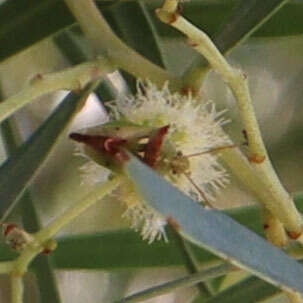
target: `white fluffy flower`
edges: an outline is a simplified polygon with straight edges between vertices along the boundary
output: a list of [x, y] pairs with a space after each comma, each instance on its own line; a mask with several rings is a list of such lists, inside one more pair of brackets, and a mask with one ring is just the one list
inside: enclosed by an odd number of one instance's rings
[[[199, 97], [183, 96], [177, 93], [171, 94], [166, 84], [160, 91], [156, 86], [149, 82], [145, 85], [139, 81], [137, 87], [137, 95], [125, 99], [114, 103], [116, 119], [121, 119], [121, 117], [125, 117], [132, 122], [141, 125], [156, 127], [170, 126], [169, 132], [166, 138], [166, 142], [173, 144], [176, 150], [181, 152], [185, 156], [209, 151], [217, 147], [225, 146], [231, 143], [227, 136], [225, 136], [219, 128], [228, 122], [222, 116], [225, 111], [217, 112], [214, 103], [210, 102], [205, 103]], [[189, 163], [191, 178], [210, 200], [214, 198], [213, 194], [228, 181], [227, 175], [223, 167], [219, 164], [215, 155], [210, 153], [206, 153], [196, 157], [189, 157]], [[168, 173], [168, 178], [175, 182], [179, 188], [188, 194], [195, 192], [193, 186], [185, 175], [181, 174], [176, 179]], [[165, 145], [162, 150], [165, 154]]]
[[124, 211], [123, 217], [124, 217], [131, 222], [131, 227], [136, 231], [140, 231], [141, 237], [142, 235], [143, 240], [148, 240], [149, 245], [155, 240], [159, 240], [163, 238], [166, 242], [167, 240], [165, 231], [165, 227], [167, 223], [166, 218], [147, 207], [140, 202], [140, 203], [129, 206], [125, 212]]
[[[112, 121], [127, 121], [140, 128], [155, 131], [164, 126], [169, 126], [168, 132], [164, 137], [155, 169], [185, 193], [197, 199], [206, 202], [213, 199], [217, 190], [225, 185], [228, 180], [226, 172], [218, 162], [215, 154], [206, 152], [219, 147], [230, 145], [230, 141], [219, 128], [227, 122], [222, 117], [223, 111], [217, 112], [212, 102], [205, 103], [198, 97], [184, 96], [177, 93], [172, 94], [166, 85], [160, 90], [150, 82], [144, 83], [139, 81], [137, 85], [137, 95], [110, 103]], [[140, 198], [134, 190], [127, 178], [118, 193], [120, 200], [126, 205], [126, 210], [123, 216], [129, 220], [133, 229], [141, 231], [142, 237], [151, 243], [154, 239], [166, 238], [165, 231], [166, 219], [142, 203]], [[104, 167], [91, 160], [84, 169], [89, 173], [85, 178], [86, 182], [92, 178], [93, 182], [98, 182], [106, 177]], [[88, 129], [86, 132], [96, 134], [100, 129], [102, 134], [102, 127]], [[87, 148], [81, 152], [87, 155]], [[138, 144], [143, 145], [147, 143], [141, 143], [138, 138]], [[201, 153], [201, 155], [193, 156]]]

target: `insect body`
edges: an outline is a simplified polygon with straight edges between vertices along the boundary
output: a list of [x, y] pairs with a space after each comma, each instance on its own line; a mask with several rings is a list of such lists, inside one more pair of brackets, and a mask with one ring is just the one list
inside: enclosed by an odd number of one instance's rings
[[98, 163], [110, 169], [116, 169], [122, 164], [118, 162], [123, 159], [123, 148], [127, 149], [139, 157], [144, 162], [151, 167], [155, 167], [160, 156], [161, 149], [165, 136], [168, 132], [169, 126], [165, 126], [161, 128], [157, 129], [149, 127], [142, 127], [127, 123], [124, 125], [120, 123], [111, 123], [103, 125], [103, 128], [88, 130], [87, 134], [74, 133], [70, 134], [70, 138], [86, 145], [85, 152]]
[[190, 163], [189, 158], [194, 155], [184, 156], [181, 151], [177, 151], [175, 147], [167, 137], [169, 130], [169, 125], [158, 128], [145, 127], [126, 122], [120, 121], [106, 124], [101, 127], [90, 129], [84, 134], [76, 133], [69, 134], [71, 139], [84, 144], [85, 153], [99, 164], [115, 172], [121, 172], [123, 162], [128, 159], [124, 149], [128, 150], [134, 154], [146, 164], [156, 170], [160, 173], [169, 177], [173, 182], [181, 176], [185, 176], [199, 194], [206, 204], [210, 205], [204, 193], [194, 182], [190, 175]]

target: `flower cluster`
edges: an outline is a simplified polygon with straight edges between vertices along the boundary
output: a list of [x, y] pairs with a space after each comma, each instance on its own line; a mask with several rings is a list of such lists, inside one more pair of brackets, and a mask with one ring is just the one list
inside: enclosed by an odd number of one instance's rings
[[[137, 85], [137, 95], [114, 101], [109, 104], [111, 123], [87, 129], [84, 133], [92, 135], [112, 136], [124, 142], [130, 142], [127, 147], [144, 161], [147, 153], [146, 146], [154, 144], [151, 138], [158, 136], [161, 142], [153, 148], [152, 164], [146, 162], [186, 194], [190, 195], [197, 200], [201, 200], [205, 203], [212, 200], [217, 190], [225, 185], [228, 180], [226, 172], [218, 162], [215, 154], [208, 151], [230, 144], [229, 140], [220, 129], [227, 121], [222, 117], [223, 111], [217, 112], [212, 102], [205, 103], [198, 97], [184, 96], [177, 93], [172, 94], [166, 84], [161, 90], [150, 82], [144, 83], [139, 81]], [[132, 227], [136, 230], [140, 230], [143, 237], [151, 242], [155, 239], [166, 238], [165, 231], [166, 219], [143, 204], [140, 198], [136, 193], [130, 181], [125, 176], [125, 182], [116, 194], [126, 207], [124, 217], [130, 220]], [[98, 182], [106, 179], [110, 173], [109, 169], [114, 170], [108, 163], [89, 146], [82, 144], [80, 153], [90, 160], [82, 169], [85, 173], [84, 181], [89, 183]], [[163, 130], [160, 136], [159, 130]]]

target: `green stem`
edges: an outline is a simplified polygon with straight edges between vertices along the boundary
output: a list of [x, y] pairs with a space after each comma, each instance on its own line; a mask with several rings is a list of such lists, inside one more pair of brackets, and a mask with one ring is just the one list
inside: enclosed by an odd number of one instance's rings
[[15, 260], [12, 273], [13, 275], [22, 276], [26, 272], [29, 265], [36, 256], [38, 254], [48, 245], [48, 241], [62, 229], [66, 225], [90, 206], [97, 202], [116, 188], [120, 184], [122, 177], [120, 176], [116, 176], [111, 180], [105, 183], [100, 184], [96, 186], [95, 190], [91, 192], [83, 199], [63, 213], [61, 216], [56, 219], [48, 226], [33, 235], [34, 239], [22, 252], [20, 256]]
[[0, 274], [6, 274], [11, 272], [13, 267], [14, 263], [13, 261], [2, 261], [4, 262], [0, 262]]
[[[303, 231], [303, 220], [300, 214], [297, 210], [290, 196], [281, 183], [274, 170], [268, 156], [261, 134], [251, 101], [248, 85], [247, 78], [241, 71], [230, 66], [229, 64], [207, 35], [176, 12], [167, 11], [161, 7], [156, 13], [162, 22], [169, 24], [183, 33], [190, 39], [191, 46], [206, 58], [215, 71], [219, 73], [224, 80], [230, 87], [238, 104], [248, 139], [249, 147], [251, 154], [250, 159], [251, 165], [254, 169], [256, 177], [261, 180], [261, 186], [259, 196], [264, 196], [262, 192], [266, 193], [270, 199], [261, 199], [265, 205], [283, 224], [293, 238], [297, 238]], [[166, 0], [170, 2], [176, 0]], [[250, 187], [249, 183], [245, 183]]]
[[106, 60], [99, 58], [99, 59], [81, 64], [71, 68], [58, 72], [42, 75], [38, 75], [30, 82], [28, 86], [15, 95], [10, 97], [0, 104], [0, 122], [4, 120], [20, 109], [38, 97], [42, 95], [63, 89], [70, 90], [80, 90], [86, 86], [90, 82], [113, 70]]
[[109, 59], [117, 66], [127, 72], [138, 78], [148, 79], [155, 83], [156, 85], [161, 86], [167, 81], [171, 84], [171, 88], [175, 89], [181, 86], [181, 81], [163, 69], [143, 57], [135, 51], [126, 45], [114, 34], [102, 15], [100, 13], [93, 0], [65, 0], [65, 2], [77, 20], [85, 34], [91, 42], [97, 54], [101, 54]]
[[269, 210], [264, 207], [263, 208], [263, 220], [264, 232], [267, 240], [274, 245], [278, 247], [285, 247], [288, 243], [288, 238], [283, 225], [278, 219], [278, 218], [273, 215]]
[[23, 297], [24, 287], [23, 283], [22, 276], [19, 276], [11, 275], [11, 303], [22, 303], [23, 301]]
[[[34, 262], [33, 267], [36, 277], [37, 284], [39, 289], [40, 301], [44, 303], [50, 303], [54, 302], [59, 303], [61, 302], [59, 291], [57, 286], [56, 279], [53, 267], [51, 256], [38, 255]], [[27, 232], [37, 232], [41, 227], [40, 221], [38, 217], [37, 211], [30, 194], [28, 189], [23, 195], [21, 199], [22, 213], [22, 218], [24, 227]]]
[[65, 225], [69, 224], [72, 220], [78, 216], [89, 207], [94, 204], [101, 199], [106, 195], [110, 193], [121, 183], [122, 177], [120, 176], [116, 176], [111, 180], [110, 180], [105, 183], [100, 184], [84, 198], [75, 205], [70, 208], [64, 212], [61, 216], [56, 219], [49, 225], [37, 233], [35, 234], [35, 238], [39, 243], [43, 243], [47, 240], [51, 238], [59, 232]]
[[302, 303], [302, 295], [299, 293], [285, 292], [286, 295], [290, 303]]
[[[222, 24], [221, 29], [213, 36], [213, 42], [221, 53], [225, 54], [229, 52], [238, 45], [242, 43], [250, 37], [282, 7], [290, 0], [269, 0], [265, 1], [243, 0], [238, 2], [240, 3], [234, 11], [229, 17], [226, 23]], [[205, 59], [200, 57], [195, 59], [185, 71], [183, 77], [185, 83], [198, 92], [202, 86], [205, 76], [210, 69], [211, 68]]]
[[[56, 283], [55, 276], [50, 263], [50, 257], [38, 257], [38, 261], [34, 264], [34, 268], [37, 280], [41, 301], [44, 303], [56, 301], [57, 303], [61, 302], [58, 290]], [[32, 200], [31, 195], [28, 190], [20, 197], [20, 202], [22, 206], [22, 218], [24, 227], [27, 232], [35, 232], [39, 230], [41, 226], [39, 220], [35, 207]], [[10, 119], [5, 121], [1, 126], [1, 129], [3, 133], [3, 137], [7, 154], [11, 154], [16, 151], [17, 147], [17, 143], [20, 139], [17, 132], [13, 133], [13, 128], [10, 124]], [[0, 264], [0, 273], [1, 271], [1, 262]]]

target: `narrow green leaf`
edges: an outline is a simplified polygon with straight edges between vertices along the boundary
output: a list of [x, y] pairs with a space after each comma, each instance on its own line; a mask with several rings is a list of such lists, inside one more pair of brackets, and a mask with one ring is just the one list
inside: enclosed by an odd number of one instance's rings
[[[90, 50], [85, 49], [82, 41], [80, 41], [76, 34], [70, 30], [66, 30], [57, 35], [54, 37], [54, 41], [62, 53], [72, 65], [80, 64], [89, 59], [91, 56]], [[113, 85], [109, 79], [105, 76], [102, 81], [96, 89], [95, 92], [99, 98], [102, 103], [113, 100], [117, 97], [118, 93], [117, 89]]]
[[6, 243], [5, 244], [3, 239], [1, 239], [0, 246], [0, 262], [3, 261], [13, 260], [18, 257], [18, 254], [10, 249]]
[[[33, 266], [34, 270], [36, 274], [37, 282], [40, 294], [40, 298], [41, 302], [46, 303], [50, 303], [54, 302], [60, 303], [61, 301], [56, 283], [54, 274], [52, 268], [50, 257], [38, 256], [35, 260]], [[29, 232], [35, 232], [39, 230], [41, 226], [30, 194], [27, 189], [22, 195], [20, 200], [22, 207], [22, 217], [25, 230]], [[1, 124], [1, 128], [6, 149], [7, 154], [13, 153], [17, 148], [16, 140], [14, 136], [12, 128], [9, 122], [12, 121], [7, 120]]]
[[[149, 13], [144, 2], [135, 1], [133, 2], [121, 2], [116, 5], [109, 8], [104, 11], [104, 15], [107, 20], [115, 32], [126, 44], [134, 49], [139, 53], [154, 63], [160, 66], [165, 67], [166, 64], [164, 55], [161, 48], [160, 39], [156, 30], [154, 24], [156, 18]], [[125, 72], [121, 72], [127, 82], [130, 89], [134, 92], [136, 91], [136, 79]]]
[[144, 2], [134, 1], [132, 2], [122, 2], [106, 10], [105, 11], [105, 16], [119, 37], [138, 52], [143, 55], [154, 63], [164, 67], [165, 65], [165, 58], [162, 52], [160, 44], [160, 39], [155, 29], [154, 22], [160, 22], [153, 16], [151, 16]]
[[[138, 234], [130, 230], [124, 230], [122, 231], [99, 233], [91, 235], [68, 236], [57, 239], [58, 247], [52, 254], [54, 262], [54, 266], [59, 269], [90, 269], [111, 270], [135, 268], [161, 267], [174, 266], [184, 266], [184, 260], [183, 255], [178, 250], [178, 246], [170, 236], [169, 244], [162, 241], [158, 241], [150, 245], [143, 241]], [[223, 261], [211, 253], [197, 246], [192, 245], [196, 257], [199, 262], [205, 266], [219, 264]], [[0, 261], [6, 261], [14, 259], [16, 254], [9, 249], [6, 244], [0, 243]], [[303, 254], [302, 249], [299, 245], [291, 249], [291, 253], [302, 258]]]
[[[61, 30], [72, 25], [75, 21], [62, 0], [20, 0], [16, 1], [6, 1], [0, 5], [0, 45], [6, 45], [0, 49], [0, 61], [4, 60], [9, 57], [40, 41], [41, 40], [55, 34]], [[230, 13], [234, 5], [235, 1], [219, 0], [221, 1], [192, 1], [184, 5], [184, 14], [199, 27], [207, 31], [208, 34], [212, 35], [218, 30], [218, 26]], [[285, 6], [279, 13], [256, 32], [256, 36], [276, 36], [302, 34], [303, 30], [303, 19], [301, 18], [303, 9], [302, 1], [293, 1]], [[156, 25], [162, 35], [170, 35], [177, 36], [177, 32], [157, 23]], [[151, 15], [156, 5], [158, 7], [162, 4], [159, 2], [146, 1]], [[107, 6], [115, 3], [115, 1], [98, 1], [99, 8], [103, 8]], [[140, 44], [142, 45], [148, 42], [145, 36]], [[258, 0], [265, 4], [273, 1], [268, 0], [264, 1]], [[139, 32], [140, 28], [136, 28], [136, 32]]]
[[[169, 243], [159, 241], [149, 244], [140, 238], [139, 234], [129, 230], [119, 230], [89, 235], [66, 236], [58, 239], [58, 247], [53, 253], [55, 267], [59, 269], [101, 269], [109, 270], [127, 268], [180, 266], [184, 265], [184, 261], [182, 253], [178, 249], [178, 243], [168, 230]], [[226, 211], [226, 213], [236, 220], [254, 230], [261, 230], [260, 206], [250, 206]], [[204, 265], [216, 264], [220, 262], [220, 259], [211, 253], [195, 245], [188, 242], [193, 250], [198, 261]], [[6, 261], [12, 259], [17, 255], [9, 250], [6, 245], [0, 243], [0, 261]], [[301, 258], [303, 257], [302, 247], [299, 245], [290, 248], [289, 252]], [[303, 209], [303, 194], [298, 194], [295, 199], [296, 205], [301, 212]], [[254, 222], [257, 222], [256, 227], [254, 227]]]
[[[231, 287], [226, 290], [221, 292], [217, 295], [208, 300], [207, 303], [254, 303], [260, 301], [276, 294], [281, 290], [267, 283], [266, 282], [255, 277], [250, 277]], [[193, 302], [199, 303], [198, 298]]]
[[[271, 17], [284, 5], [290, 0], [269, 0], [265, 1], [261, 0], [242, 0], [228, 19], [221, 27], [221, 28], [217, 33], [213, 35], [213, 41], [222, 54], [226, 53], [249, 37], [267, 21]], [[204, 76], [205, 73], [204, 68], [208, 65], [204, 57], [196, 57], [189, 68], [185, 72], [185, 74], [191, 74], [194, 72], [201, 75], [200, 78]], [[207, 28], [201, 27], [201, 29], [207, 32]]]
[[3, 60], [21, 50], [32, 45], [38, 41], [73, 23], [74, 19], [69, 12], [63, 1], [57, 0], [20, 0], [16, 1], [7, 1], [0, 5], [0, 45], [5, 46], [0, 48], [0, 60]]
[[[200, 266], [199, 268], [200, 265], [192, 247], [189, 242], [188, 242], [176, 231], [173, 228], [169, 227], [174, 233], [173, 233], [177, 242], [179, 251], [183, 254], [184, 265], [187, 270], [188, 275], [189, 274], [194, 274], [199, 272]], [[201, 281], [199, 282], [198, 282], [196, 286], [199, 291], [200, 295], [204, 297], [205, 299], [211, 296], [212, 294], [207, 284]]]
[[[0, 62], [22, 50], [33, 45], [41, 40], [50, 36], [65, 28], [70, 26], [75, 23], [75, 19], [69, 11], [63, 0], [20, 0], [16, 1], [6, 1], [0, 5], [0, 45], [3, 45], [0, 49]], [[101, 7], [109, 5], [109, 0], [98, 4]]]
[[230, 17], [228, 21], [224, 24], [222, 28], [214, 37], [214, 42], [221, 52], [225, 53], [226, 52], [248, 37], [259, 28], [270, 18], [284, 5], [290, 0], [269, 0], [265, 1], [261, 0], [243, 0]]
[[[84, 48], [77, 35], [72, 29], [66, 29], [61, 32], [54, 37], [53, 40], [62, 53], [66, 58], [69, 62], [70, 64], [74, 65], [82, 63], [88, 60], [92, 55], [90, 48], [86, 50]], [[73, 29], [75, 29], [74, 26]]]
[[[220, 27], [223, 28], [228, 20], [233, 20], [232, 16], [234, 16], [233, 11], [235, 7], [239, 4], [240, 0], [200, 0], [185, 2], [182, 6], [182, 14], [198, 27], [206, 31], [210, 36], [214, 36], [215, 34], [220, 32]], [[303, 21], [302, 17], [303, 4], [301, 0], [293, 0], [288, 3], [271, 18], [266, 23], [262, 25], [253, 32], [251, 36], [258, 37], [275, 37], [295, 35], [301, 34], [303, 30]], [[157, 27], [161, 35], [173, 38], [182, 36], [177, 31], [163, 24], [156, 23]], [[254, 0], [258, 7], [256, 10], [257, 15], [262, 10], [267, 10], [269, 6], [275, 7], [275, 3], [271, 1]], [[161, 1], [151, 1], [147, 3], [151, 12], [152, 11], [161, 5]], [[252, 16], [248, 15], [248, 22], [251, 22], [257, 16], [254, 12]], [[249, 3], [252, 1], [245, 1]], [[248, 24], [244, 26], [250, 26]]]
[[238, 223], [219, 211], [205, 209], [199, 204], [182, 193], [129, 153], [130, 160], [125, 163], [125, 171], [133, 181], [139, 193], [141, 194], [148, 205], [168, 218], [172, 218], [179, 227], [179, 231], [185, 238], [199, 246], [206, 249], [244, 269], [245, 269], [273, 284], [281, 286], [289, 290], [295, 290], [303, 293], [303, 285], [300, 278], [303, 276], [303, 266], [269, 243], [248, 229]]
[[15, 153], [10, 156], [7, 160], [0, 168], [0, 213], [2, 217], [7, 216], [16, 203], [18, 198], [26, 188], [38, 169], [47, 157], [59, 136], [60, 135], [76, 113], [80, 106], [88, 95], [90, 88], [88, 88], [78, 95], [73, 93], [69, 94], [58, 107], [55, 111], [24, 144], [21, 145]]
[[173, 291], [180, 288], [184, 288], [189, 287], [196, 284], [200, 282], [206, 281], [209, 279], [224, 275], [232, 269], [232, 265], [228, 264], [223, 264], [213, 268], [204, 270], [200, 272], [193, 274], [189, 276], [161, 284], [161, 285], [150, 288], [129, 296], [117, 301], [117, 303], [130, 303], [141, 302], [145, 300], [153, 298]]
[[[109, 270], [131, 268], [176, 266], [180, 266], [184, 265], [183, 255], [178, 249], [178, 244], [172, 234], [168, 232], [169, 240], [169, 244], [163, 241], [159, 241], [149, 244], [141, 239], [140, 235], [130, 230], [122, 230], [124, 231], [109, 232], [92, 235], [84, 235], [65, 237], [58, 239], [58, 247], [53, 253], [56, 267], [64, 269], [102, 269]], [[210, 260], [214, 261], [218, 260], [215, 256], [197, 247], [199, 254], [198, 258], [201, 262]]]
[[[261, 25], [252, 35], [255, 37], [275, 37], [295, 35], [301, 34], [303, 29], [303, 21], [301, 17], [303, 8], [302, 1], [290, 1], [265, 23]], [[185, 14], [190, 18], [190, 20], [200, 28], [206, 28], [208, 33], [212, 35], [218, 31], [218, 25], [222, 25], [222, 21], [224, 21], [232, 11], [232, 1], [227, 2], [222, 1], [221, 9], [215, 0], [213, 3], [213, 11], [211, 11], [209, 16], [204, 16], [209, 19], [208, 24], [205, 24], [206, 21], [202, 20], [201, 15], [199, 18], [199, 13], [200, 11], [198, 2], [189, 3], [188, 10], [185, 10]], [[270, 1], [259, 1], [259, 10], [265, 5], [276, 5]], [[216, 6], [218, 10], [214, 10]]]

